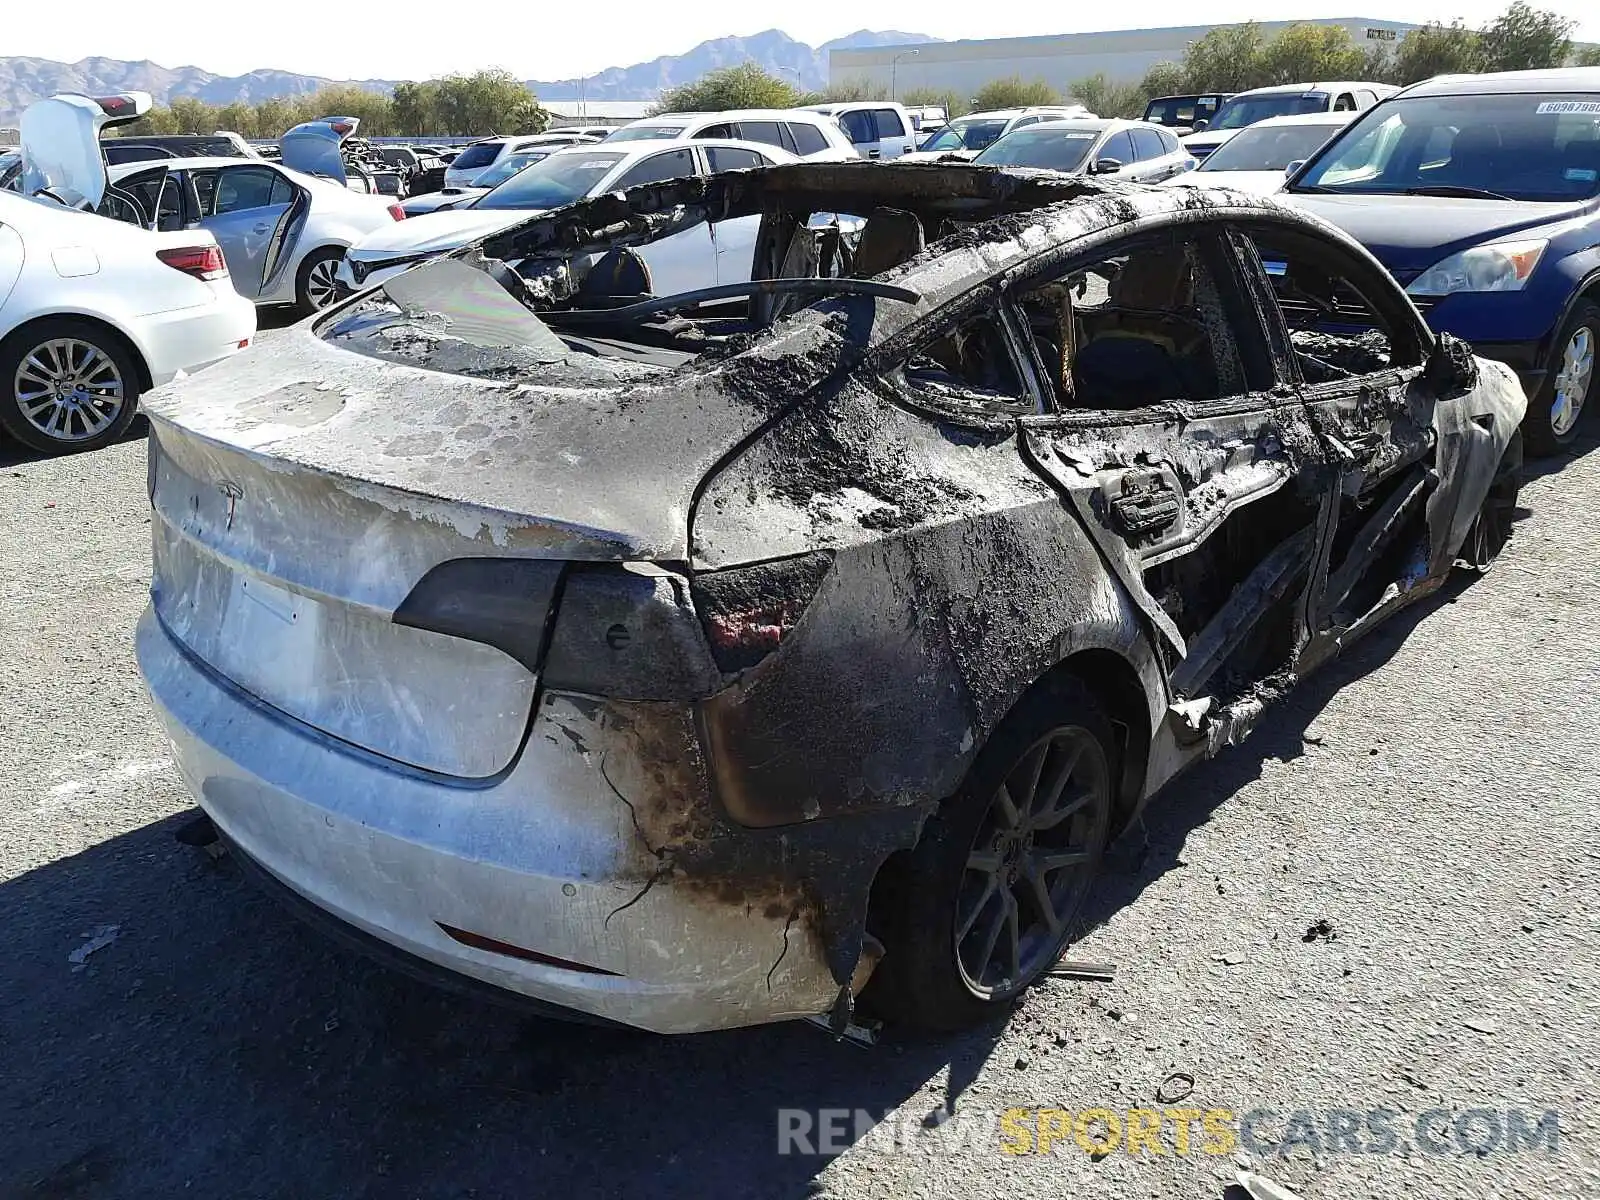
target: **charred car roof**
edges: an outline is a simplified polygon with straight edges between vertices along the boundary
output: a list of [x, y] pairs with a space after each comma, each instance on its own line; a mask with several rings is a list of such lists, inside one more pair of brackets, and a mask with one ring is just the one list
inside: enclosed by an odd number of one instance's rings
[[860, 160], [843, 162], [807, 162], [678, 179], [597, 196], [539, 215], [485, 238], [479, 245], [488, 257], [511, 261], [568, 255], [653, 240], [704, 220], [719, 221], [767, 213], [843, 212], [864, 215], [881, 208], [913, 213], [930, 229], [946, 222], [971, 224], [1065, 204], [1114, 201], [1123, 205], [1112, 218], [1126, 220], [1180, 208], [1207, 209], [1238, 206], [1269, 211], [1284, 211], [1273, 201], [1220, 191], [1208, 197], [1194, 197], [1135, 184], [1102, 181], [1030, 168], [931, 163], [881, 163]]

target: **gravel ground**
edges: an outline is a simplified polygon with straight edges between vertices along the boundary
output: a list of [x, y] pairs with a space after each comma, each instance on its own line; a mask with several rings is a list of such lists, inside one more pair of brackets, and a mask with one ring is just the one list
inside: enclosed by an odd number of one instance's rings
[[[801, 1025], [671, 1040], [534, 1021], [436, 993], [343, 954], [260, 898], [234, 868], [176, 844], [171, 834], [190, 811], [138, 683], [130, 641], [149, 573], [142, 445], [138, 438], [98, 454], [45, 462], [0, 455], [0, 640], [9, 666], [1, 677], [0, 923], [7, 931], [0, 989], [0, 1197], [245, 1196], [431, 1197], [573, 1195], [1218, 1197], [1245, 1164], [1307, 1198], [1600, 1195], [1600, 1138], [1588, 1103], [1600, 1072], [1600, 849], [1600, 645], [1595, 637], [1594, 563], [1600, 555], [1600, 454], [1588, 453], [1525, 488], [1530, 515], [1493, 573], [1399, 619], [1270, 714], [1254, 738], [1158, 797], [1145, 834], [1124, 841], [1079, 957], [1117, 963], [1115, 983], [1048, 981], [1004, 1027], [941, 1042], [893, 1040], [865, 1050]], [[1024, 1143], [994, 1124], [1006, 1108], [1157, 1110], [1166, 1152], [1088, 1156], [1069, 1138], [1051, 1155], [1002, 1153]], [[1186, 1155], [1156, 1090], [1176, 1071], [1194, 1078], [1182, 1108], [1252, 1113], [1250, 1145], [1194, 1136]], [[1489, 1117], [1467, 1111], [1560, 1113], [1557, 1149], [1492, 1150]], [[1394, 1152], [1356, 1153], [1328, 1133], [1340, 1110], [1358, 1114], [1365, 1147], [1373, 1109], [1393, 1110]], [[778, 1154], [780, 1121], [833, 1132], [809, 1153]], [[873, 1131], [817, 1109], [870, 1113]]]

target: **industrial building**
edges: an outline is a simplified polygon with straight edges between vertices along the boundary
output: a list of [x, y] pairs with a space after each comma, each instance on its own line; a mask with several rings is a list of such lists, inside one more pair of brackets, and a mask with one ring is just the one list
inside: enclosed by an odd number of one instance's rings
[[[989, 82], [1015, 75], [1027, 81], [1041, 80], [1066, 93], [1071, 83], [1102, 72], [1115, 82], [1136, 82], [1158, 62], [1180, 62], [1188, 45], [1221, 26], [1196, 26], [928, 43], [831, 50], [829, 58], [830, 85], [864, 84], [902, 94], [910, 89], [933, 89], [971, 95]], [[1297, 23], [1345, 27], [1355, 43], [1394, 42], [1419, 25], [1362, 17], [1298, 21], [1269, 21], [1256, 23], [1267, 39]]]

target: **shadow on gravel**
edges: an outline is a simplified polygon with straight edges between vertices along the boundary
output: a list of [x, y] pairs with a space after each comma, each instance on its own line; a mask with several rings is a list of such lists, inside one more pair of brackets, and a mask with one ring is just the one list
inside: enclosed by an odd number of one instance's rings
[[[990, 1035], [863, 1049], [801, 1024], [675, 1039], [539, 1020], [437, 992], [337, 948], [258, 892], [228, 859], [216, 862], [172, 839], [187, 813], [98, 845], [0, 885], [0, 918], [8, 947], [0, 977], [0, 1199], [178, 1195], [249, 1197], [807, 1196], [828, 1157], [778, 1154], [778, 1110], [834, 1108], [881, 1114], [907, 1101], [948, 1063], [955, 1091], [970, 1084], [993, 1046]], [[110, 927], [116, 934], [75, 968], [68, 957]], [[929, 1112], [945, 1099], [927, 1092]]]
[[1400, 612], [1269, 708], [1249, 738], [1173, 781], [1147, 803], [1143, 839], [1137, 823], [1114, 845], [1106, 871], [1083, 913], [1084, 928], [1091, 929], [1105, 922], [1118, 910], [1135, 902], [1147, 887], [1177, 865], [1188, 834], [1208, 821], [1213, 812], [1261, 774], [1264, 762], [1292, 760], [1315, 748], [1313, 722], [1335, 695], [1353, 682], [1384, 666], [1420, 623], [1441, 605], [1451, 603], [1479, 577], [1458, 570], [1436, 594]]
[[[44, 461], [56, 456], [38, 453], [0, 434], [0, 471]], [[148, 423], [145, 417], [141, 414], [135, 416], [124, 435], [106, 447], [144, 440], [148, 433]]]

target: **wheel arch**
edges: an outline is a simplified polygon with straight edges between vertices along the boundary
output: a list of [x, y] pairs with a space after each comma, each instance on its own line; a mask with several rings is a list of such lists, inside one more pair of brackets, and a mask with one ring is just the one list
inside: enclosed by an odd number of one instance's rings
[[38, 314], [23, 320], [0, 335], [0, 342], [9, 342], [16, 336], [40, 325], [56, 321], [74, 321], [93, 326], [115, 341], [129, 356], [138, 375], [137, 382], [141, 395], [151, 389], [153, 384], [145, 353], [136, 340], [127, 331], [101, 314], [75, 309], [62, 309]]

